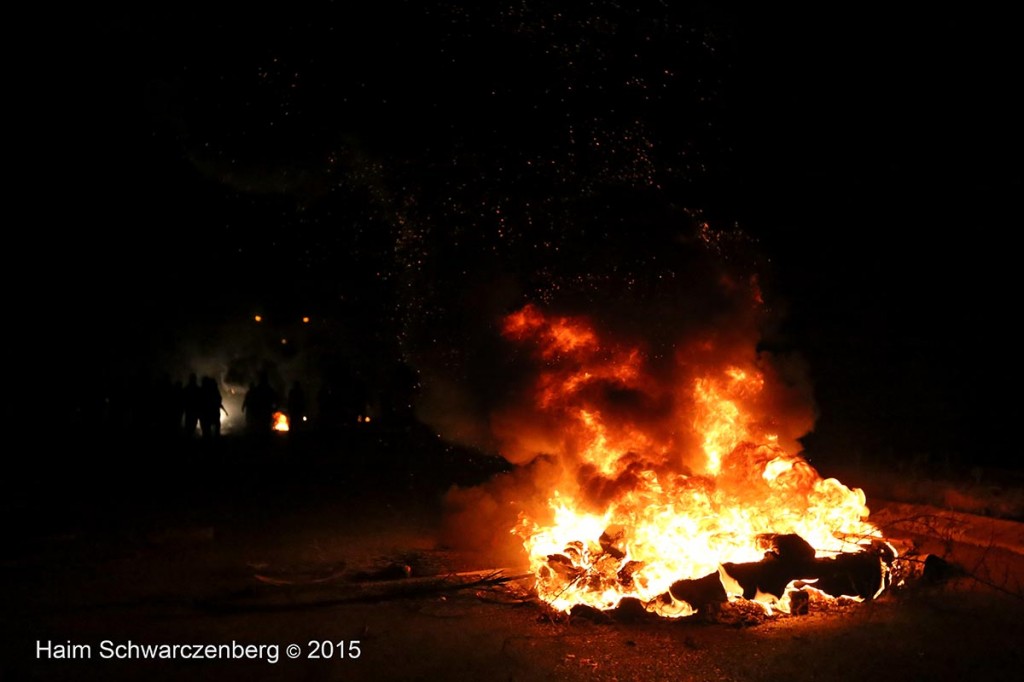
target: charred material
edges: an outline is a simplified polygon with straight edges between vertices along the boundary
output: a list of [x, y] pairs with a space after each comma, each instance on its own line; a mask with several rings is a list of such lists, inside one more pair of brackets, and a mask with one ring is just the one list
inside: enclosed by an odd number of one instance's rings
[[725, 602], [727, 597], [718, 573], [713, 573], [698, 579], [676, 581], [669, 589], [670, 596], [678, 601], [685, 601], [696, 609], [701, 610], [706, 608], [710, 605]]
[[771, 537], [765, 559], [759, 562], [743, 564], [726, 563], [721, 566], [720, 573], [727, 592], [740, 595], [747, 599], [761, 599], [761, 595], [769, 595], [781, 601], [788, 585], [796, 580], [798, 588], [809, 585], [829, 595], [872, 600], [888, 583], [888, 566], [894, 558], [891, 550], [884, 544], [876, 544], [862, 552], [840, 554], [832, 558], [815, 558], [813, 548], [797, 535], [781, 535]]
[[[815, 561], [816, 573], [810, 577], [817, 579], [813, 586], [830, 595], [871, 599], [885, 587], [886, 569], [880, 557], [872, 551], [853, 554], [842, 554], [832, 559], [820, 559]], [[810, 582], [807, 578], [801, 579]]]
[[[832, 596], [842, 596], [865, 600], [874, 598], [889, 582], [889, 566], [895, 557], [887, 545], [878, 542], [861, 552], [841, 554], [833, 558], [816, 558], [814, 549], [796, 534], [763, 536], [760, 540], [766, 549], [764, 559], [751, 563], [724, 563], [717, 572], [698, 579], [681, 580], [673, 584], [668, 591], [653, 602], [668, 604], [683, 600], [699, 611], [726, 601], [729, 596], [741, 596], [748, 600], [770, 603], [781, 601], [791, 585], [798, 590], [810, 586]], [[808, 601], [802, 593], [792, 601], [791, 609], [800, 613], [807, 613]]]

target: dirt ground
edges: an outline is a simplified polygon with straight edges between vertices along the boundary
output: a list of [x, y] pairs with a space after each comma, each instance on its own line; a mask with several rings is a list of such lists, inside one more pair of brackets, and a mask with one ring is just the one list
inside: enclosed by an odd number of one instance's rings
[[[426, 577], [489, 568], [479, 556], [447, 550], [437, 540], [441, 493], [456, 470], [484, 477], [484, 463], [450, 462], [425, 476], [414, 467], [357, 467], [328, 458], [310, 458], [280, 474], [284, 450], [252, 456], [241, 446], [227, 452], [201, 453], [191, 463], [206, 467], [206, 476], [166, 476], [128, 492], [108, 476], [70, 477], [44, 495], [40, 485], [5, 494], [5, 517], [13, 523], [0, 562], [4, 583], [0, 621], [0, 680], [574, 680], [825, 680], [956, 679], [1018, 680], [1024, 664], [1024, 557], [1011, 547], [985, 543], [985, 520], [961, 514], [964, 525], [975, 519], [981, 531], [954, 536], [926, 523], [931, 510], [895, 506], [887, 518], [898, 535], [915, 540], [921, 551], [937, 553], [973, 574], [928, 584], [919, 581], [864, 604], [812, 601], [810, 615], [763, 617], [756, 607], [727, 606], [713, 617], [668, 621], [642, 617], [552, 616], [525, 595], [519, 584], [421, 593], [391, 589], [396, 585], [435, 584]], [[206, 660], [123, 660], [104, 658], [104, 641], [110, 646], [134, 644], [271, 645], [259, 657]], [[80, 645], [77, 658], [55, 658], [59, 645]], [[290, 644], [298, 645], [298, 658], [287, 655]], [[310, 659], [315, 648], [328, 658]], [[212, 470], [209, 457], [222, 458]]]

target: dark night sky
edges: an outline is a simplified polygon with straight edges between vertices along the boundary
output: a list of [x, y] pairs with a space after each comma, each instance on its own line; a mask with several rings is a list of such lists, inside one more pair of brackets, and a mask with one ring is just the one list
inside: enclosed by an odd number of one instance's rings
[[395, 357], [452, 332], [476, 307], [473, 291], [510, 289], [506, 301], [595, 299], [625, 288], [638, 297], [659, 278], [676, 276], [663, 248], [695, 214], [721, 229], [739, 226], [769, 260], [774, 295], [789, 314], [773, 343], [804, 354], [811, 366], [821, 417], [811, 450], [951, 454], [963, 461], [1006, 459], [1010, 406], [992, 408], [993, 393], [1019, 374], [1012, 320], [1015, 267], [1007, 238], [1018, 225], [1022, 109], [1015, 96], [1022, 50], [1008, 17], [950, 10], [931, 14], [863, 9], [812, 14], [675, 9], [658, 2], [441, 3], [324, 4], [307, 12], [290, 5], [256, 14], [178, 7], [161, 12], [80, 16], [40, 32], [39, 53], [26, 57], [25, 137], [30, 251], [57, 290], [37, 329], [47, 391], [70, 380], [93, 380], [115, 366], [156, 364], [180, 340], [252, 311], [307, 311], [359, 330], [348, 353]]

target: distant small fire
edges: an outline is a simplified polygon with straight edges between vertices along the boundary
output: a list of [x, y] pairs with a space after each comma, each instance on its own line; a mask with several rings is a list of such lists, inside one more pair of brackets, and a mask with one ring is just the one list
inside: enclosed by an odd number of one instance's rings
[[281, 432], [288, 432], [290, 429], [288, 416], [284, 413], [279, 411], [274, 413], [272, 417], [273, 425], [272, 427], [274, 431]]
[[[889, 566], [896, 553], [868, 519], [864, 493], [822, 476], [802, 457], [792, 451], [796, 426], [788, 428], [781, 404], [786, 386], [758, 356], [753, 344], [725, 343], [713, 336], [678, 345], [675, 358], [652, 363], [644, 346], [605, 340], [586, 318], [548, 315], [530, 305], [504, 318], [504, 337], [531, 352], [539, 368], [529, 408], [504, 416], [506, 432], [519, 440], [519, 446], [556, 457], [546, 511], [523, 512], [512, 532], [522, 538], [541, 599], [560, 612], [584, 605], [603, 610], [616, 608], [625, 598], [636, 599], [650, 612], [671, 618], [693, 614], [698, 608], [686, 600], [688, 588], [710, 580], [725, 599], [753, 599], [769, 610], [790, 611], [790, 594], [813, 584], [820, 593], [870, 600], [889, 584]], [[868, 575], [855, 590], [849, 575]]]

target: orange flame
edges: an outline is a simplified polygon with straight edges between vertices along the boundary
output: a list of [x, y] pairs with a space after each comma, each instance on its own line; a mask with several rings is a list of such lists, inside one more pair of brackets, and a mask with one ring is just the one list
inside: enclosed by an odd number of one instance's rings
[[274, 413], [272, 418], [273, 422], [273, 430], [279, 432], [288, 432], [290, 429], [288, 416], [282, 412], [278, 411]]
[[[533, 410], [544, 419], [557, 425], [560, 439], [548, 444], [563, 466], [561, 481], [547, 502], [548, 514], [540, 520], [524, 512], [512, 531], [522, 538], [541, 599], [564, 612], [579, 604], [609, 610], [628, 597], [639, 599], [649, 610], [665, 616], [686, 616], [695, 610], [685, 602], [660, 599], [675, 581], [700, 578], [718, 571], [724, 562], [756, 562], [765, 555], [759, 539], [768, 534], [797, 534], [811, 544], [819, 557], [860, 550], [865, 540], [882, 536], [869, 522], [864, 493], [832, 479], [823, 479], [802, 456], [787, 452], [779, 442], [777, 418], [773, 418], [769, 383], [756, 358], [737, 352], [711, 363], [690, 362], [690, 351], [707, 360], [711, 342], [681, 352], [669, 381], [650, 367], [642, 348], [600, 343], [597, 334], [583, 318], [546, 317], [532, 305], [506, 317], [503, 330], [506, 337], [532, 348], [544, 366], [534, 386]], [[787, 610], [787, 599], [764, 598], [765, 606]]]

